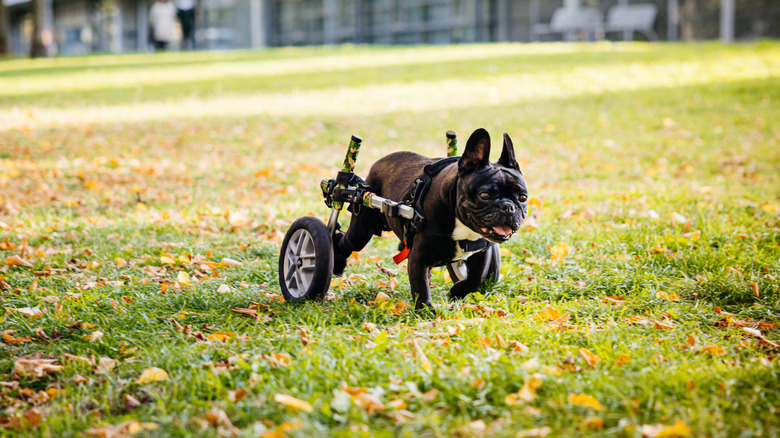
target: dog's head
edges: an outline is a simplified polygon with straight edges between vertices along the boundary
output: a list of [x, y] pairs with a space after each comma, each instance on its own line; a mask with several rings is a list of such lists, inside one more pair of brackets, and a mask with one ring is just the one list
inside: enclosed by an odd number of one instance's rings
[[503, 150], [497, 163], [489, 162], [490, 144], [490, 136], [485, 129], [479, 128], [471, 135], [458, 165], [458, 174], [456, 208], [456, 217], [468, 227], [492, 242], [505, 243], [517, 231], [527, 215], [528, 192], [527, 187], [516, 160], [512, 141], [507, 133], [503, 135]]

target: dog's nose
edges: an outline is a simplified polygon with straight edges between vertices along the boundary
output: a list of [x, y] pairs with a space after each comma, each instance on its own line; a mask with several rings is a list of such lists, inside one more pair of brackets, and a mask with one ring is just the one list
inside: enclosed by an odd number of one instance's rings
[[504, 212], [508, 214], [514, 214], [515, 208], [515, 206], [511, 203], [504, 203], [501, 207]]

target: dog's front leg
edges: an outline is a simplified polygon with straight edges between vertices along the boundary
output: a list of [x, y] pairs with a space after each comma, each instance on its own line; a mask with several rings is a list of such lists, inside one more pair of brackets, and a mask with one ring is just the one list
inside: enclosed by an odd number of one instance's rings
[[410, 253], [408, 263], [408, 273], [411, 291], [415, 304], [415, 311], [426, 309], [432, 310], [433, 306], [432, 307], [430, 288], [431, 272], [431, 268], [421, 251], [416, 251], [414, 247]]
[[487, 262], [487, 249], [483, 251], [473, 254], [466, 260], [467, 274], [467, 278], [454, 284], [449, 291], [450, 297], [454, 299], [459, 299], [463, 298], [470, 293], [477, 290], [485, 281], [485, 265]]

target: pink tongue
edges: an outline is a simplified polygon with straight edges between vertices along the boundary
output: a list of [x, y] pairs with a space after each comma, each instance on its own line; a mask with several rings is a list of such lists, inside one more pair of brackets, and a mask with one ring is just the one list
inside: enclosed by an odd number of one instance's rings
[[502, 236], [510, 235], [512, 231], [511, 227], [504, 225], [498, 225], [493, 227], [493, 231]]

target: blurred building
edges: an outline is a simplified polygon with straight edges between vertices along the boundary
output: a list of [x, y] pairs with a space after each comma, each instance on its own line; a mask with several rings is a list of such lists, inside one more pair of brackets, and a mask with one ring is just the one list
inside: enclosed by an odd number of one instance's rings
[[[767, 37], [780, 37], [780, 0], [197, 0], [196, 40], [198, 49], [224, 49], [353, 43], [358, 44], [443, 44], [500, 41], [530, 41], [538, 39], [533, 30], [549, 22], [558, 8], [588, 8], [603, 19], [616, 4], [653, 3], [656, 12], [652, 22], [653, 31], [662, 40], [723, 38], [724, 31], [728, 39], [745, 40]], [[148, 11], [152, 0], [45, 0], [48, 6], [47, 25], [51, 32], [55, 52], [59, 54], [81, 54], [95, 52], [132, 52], [149, 50]], [[11, 26], [11, 40], [15, 53], [27, 53], [31, 33], [30, 0], [1, 0], [7, 5]], [[600, 39], [605, 35], [582, 35], [572, 32], [568, 39]], [[565, 35], [549, 34], [548, 40], [563, 39]], [[630, 36], [642, 40], [646, 36], [638, 33]], [[606, 35], [611, 38], [621, 38], [625, 35]]]

